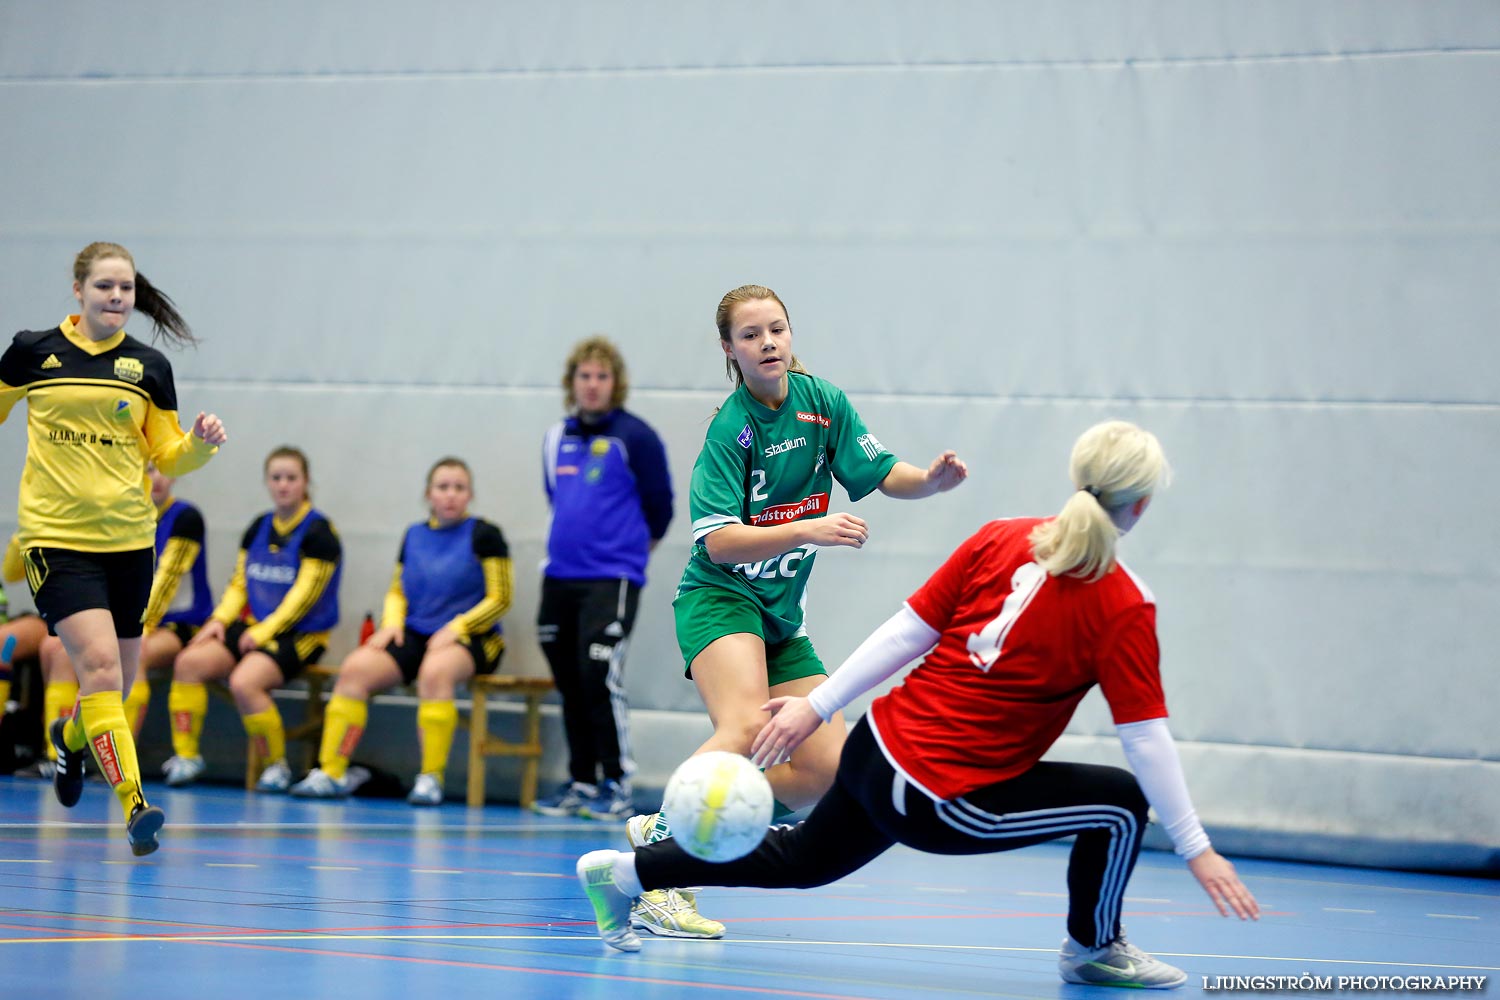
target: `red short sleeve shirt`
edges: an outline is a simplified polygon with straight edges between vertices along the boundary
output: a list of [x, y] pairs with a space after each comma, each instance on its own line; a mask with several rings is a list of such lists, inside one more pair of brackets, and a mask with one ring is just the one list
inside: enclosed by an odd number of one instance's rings
[[871, 715], [884, 748], [909, 779], [938, 799], [949, 799], [1029, 770], [1061, 735], [1081, 699], [1093, 685], [1099, 684], [1117, 725], [1167, 716], [1160, 680], [1154, 596], [1122, 563], [1098, 582], [1048, 576], [1034, 560], [1028, 537], [1041, 518], [992, 521], [964, 543], [906, 603], [921, 619], [942, 634], [936, 646], [897, 688], [873, 702]]

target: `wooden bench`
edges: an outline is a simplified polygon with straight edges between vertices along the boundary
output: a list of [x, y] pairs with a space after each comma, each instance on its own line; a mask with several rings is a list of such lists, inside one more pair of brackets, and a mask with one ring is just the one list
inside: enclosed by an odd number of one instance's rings
[[[541, 700], [556, 687], [549, 678], [491, 674], [477, 676], [468, 683], [471, 707], [468, 719], [460, 718], [460, 725], [470, 733], [466, 805], [475, 807], [484, 805], [486, 758], [494, 756], [518, 757], [523, 760], [519, 801], [522, 808], [529, 808], [535, 799], [542, 748], [540, 736]], [[286, 729], [287, 742], [304, 741], [304, 771], [316, 765], [325, 712], [324, 697], [332, 688], [337, 676], [336, 668], [313, 664], [302, 675], [307, 687], [307, 704], [304, 722]], [[489, 733], [491, 697], [521, 697], [525, 703], [521, 737], [517, 740], [511, 740]], [[246, 789], [253, 789], [263, 767], [252, 741], [248, 741], [247, 754]]]
[[[475, 677], [469, 684], [472, 705], [468, 727], [470, 735], [466, 802], [469, 807], [483, 806], [485, 799], [485, 759], [492, 756], [510, 756], [523, 758], [519, 803], [523, 809], [530, 807], [535, 799], [542, 748], [540, 737], [540, 717], [541, 699], [556, 688], [552, 680], [546, 678], [492, 674]], [[522, 736], [519, 741], [510, 741], [489, 733], [488, 698], [499, 695], [523, 697], [525, 702]]]

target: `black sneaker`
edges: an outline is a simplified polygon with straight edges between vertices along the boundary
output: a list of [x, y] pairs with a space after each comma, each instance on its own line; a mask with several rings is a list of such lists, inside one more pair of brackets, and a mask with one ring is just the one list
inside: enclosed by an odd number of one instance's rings
[[83, 790], [85, 777], [84, 768], [88, 753], [87, 749], [69, 750], [63, 736], [66, 719], [60, 718], [53, 721], [49, 729], [49, 737], [58, 755], [53, 776], [54, 791], [57, 799], [65, 807], [72, 808], [79, 800]]
[[127, 823], [127, 833], [133, 854], [138, 857], [148, 855], [156, 851], [159, 847], [157, 835], [164, 823], [164, 813], [160, 808], [147, 805], [143, 802], [139, 802], [132, 810]]

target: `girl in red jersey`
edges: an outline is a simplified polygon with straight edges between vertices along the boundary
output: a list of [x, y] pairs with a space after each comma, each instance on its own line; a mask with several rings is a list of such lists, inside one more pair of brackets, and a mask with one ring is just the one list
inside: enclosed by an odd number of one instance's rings
[[[606, 942], [624, 951], [640, 948], [628, 921], [631, 899], [645, 890], [681, 884], [802, 888], [826, 885], [855, 871], [896, 843], [937, 854], [988, 854], [1075, 835], [1069, 869], [1068, 935], [1059, 958], [1060, 976], [1071, 983], [1163, 988], [1182, 985], [1186, 973], [1153, 959], [1126, 941], [1120, 923], [1121, 904], [1146, 828], [1148, 804], [1221, 914], [1256, 919], [1259, 907], [1228, 861], [1214, 851], [1193, 810], [1169, 731], [1159, 675], [1154, 596], [1116, 557], [1116, 542], [1140, 517], [1169, 472], [1156, 437], [1126, 422], [1106, 422], [1082, 434], [1072, 452], [1071, 473], [1077, 491], [1056, 517], [992, 521], [961, 545], [904, 607], [868, 638], [829, 680], [806, 696], [773, 698], [766, 707], [775, 714], [754, 740], [751, 759], [763, 768], [776, 765], [846, 704], [926, 654], [900, 685], [876, 700], [847, 740], [834, 786], [801, 825], [773, 829], [759, 848], [737, 862], [699, 862], [669, 839], [628, 854], [600, 850], [580, 858], [577, 868]], [[1107, 698], [1131, 769], [1039, 760], [1061, 733], [1087, 690], [1097, 683]]]

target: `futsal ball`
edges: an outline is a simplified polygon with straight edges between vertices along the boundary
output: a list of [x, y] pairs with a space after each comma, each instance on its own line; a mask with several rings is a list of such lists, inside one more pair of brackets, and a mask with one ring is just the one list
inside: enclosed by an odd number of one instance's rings
[[763, 773], [744, 756], [724, 751], [711, 751], [693, 756], [678, 767], [669, 780], [663, 799], [663, 810], [675, 840], [690, 855], [709, 862], [726, 862], [742, 857], [756, 848], [764, 838], [772, 817], [773, 797], [771, 788]]

